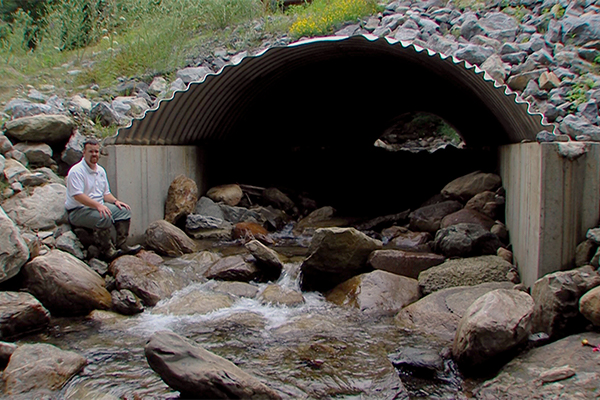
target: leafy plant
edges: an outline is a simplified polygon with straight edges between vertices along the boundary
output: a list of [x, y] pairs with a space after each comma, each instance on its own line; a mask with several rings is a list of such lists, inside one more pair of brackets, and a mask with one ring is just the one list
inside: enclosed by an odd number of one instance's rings
[[354, 21], [367, 15], [375, 13], [378, 7], [375, 0], [316, 0], [309, 4], [290, 8], [291, 12], [298, 14], [297, 18], [290, 28], [289, 32], [292, 37], [297, 38], [304, 36], [312, 36], [330, 33], [338, 26], [347, 21]]

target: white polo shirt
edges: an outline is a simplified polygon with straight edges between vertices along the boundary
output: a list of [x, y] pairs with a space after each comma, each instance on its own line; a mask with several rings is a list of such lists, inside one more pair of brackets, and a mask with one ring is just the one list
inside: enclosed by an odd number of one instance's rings
[[89, 167], [83, 158], [80, 162], [72, 166], [67, 176], [67, 195], [65, 204], [66, 210], [70, 210], [84, 206], [72, 197], [76, 195], [80, 194], [84, 194], [104, 205], [104, 196], [110, 193], [110, 190], [105, 169], [97, 164], [95, 172]]

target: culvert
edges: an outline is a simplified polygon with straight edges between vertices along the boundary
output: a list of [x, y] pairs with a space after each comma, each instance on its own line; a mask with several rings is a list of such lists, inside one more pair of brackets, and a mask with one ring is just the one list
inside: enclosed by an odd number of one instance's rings
[[[542, 124], [542, 116], [528, 112], [528, 104], [519, 100], [506, 86], [499, 85], [475, 66], [420, 47], [386, 38], [353, 36], [319, 38], [300, 42], [284, 47], [275, 47], [240, 61], [189, 85], [187, 90], [178, 92], [126, 128], [121, 128], [112, 142], [117, 145], [190, 145], [202, 147], [204, 154], [204, 184], [208, 186], [233, 182], [282, 187], [316, 194], [321, 203], [329, 203], [341, 210], [359, 214], [397, 212], [429, 197], [451, 179], [476, 169], [497, 170], [497, 146], [534, 139], [539, 131], [552, 128]], [[450, 148], [430, 154], [392, 153], [372, 145], [400, 116], [409, 112], [427, 112], [441, 117], [458, 131], [466, 144], [466, 150]]]

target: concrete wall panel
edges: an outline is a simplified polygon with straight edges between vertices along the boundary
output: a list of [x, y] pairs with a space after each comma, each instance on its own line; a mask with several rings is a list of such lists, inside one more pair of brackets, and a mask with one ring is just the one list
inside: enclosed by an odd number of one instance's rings
[[205, 184], [204, 165], [205, 159], [203, 150], [196, 146], [147, 146], [125, 145], [110, 145], [104, 148], [107, 157], [102, 157], [100, 162], [106, 169], [112, 193], [121, 200], [129, 204], [132, 208], [132, 223], [130, 233], [131, 241], [139, 242], [143, 241], [143, 235], [149, 224], [164, 217], [164, 208], [169, 186], [176, 176], [183, 174], [196, 182], [200, 193], [206, 192]]

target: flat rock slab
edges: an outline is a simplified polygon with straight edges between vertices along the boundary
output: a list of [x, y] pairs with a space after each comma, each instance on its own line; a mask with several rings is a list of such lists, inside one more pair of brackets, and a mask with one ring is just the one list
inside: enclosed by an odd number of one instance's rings
[[582, 340], [586, 339], [594, 345], [600, 344], [600, 334], [587, 332], [570, 336], [544, 346], [533, 349], [517, 357], [504, 366], [496, 377], [483, 383], [475, 391], [475, 398], [483, 400], [544, 399], [597, 399], [600, 392], [600, 372], [598, 368], [599, 354], [592, 351], [592, 347], [582, 345]]

